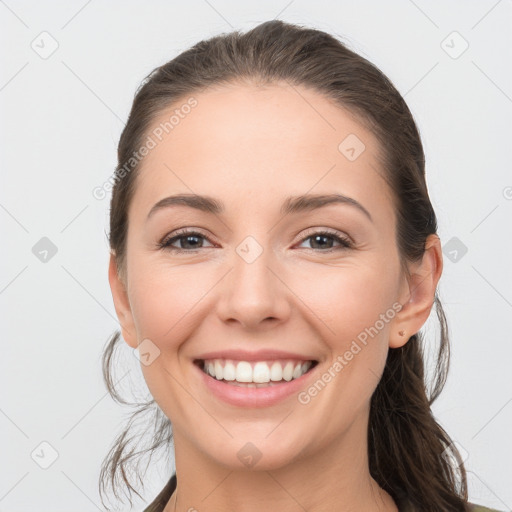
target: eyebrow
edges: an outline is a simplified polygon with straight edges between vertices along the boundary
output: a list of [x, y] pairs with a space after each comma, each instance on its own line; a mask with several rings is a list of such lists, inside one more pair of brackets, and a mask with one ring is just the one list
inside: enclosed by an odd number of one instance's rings
[[[372, 216], [366, 208], [353, 198], [340, 194], [307, 194], [298, 196], [291, 196], [285, 199], [281, 208], [280, 213], [283, 215], [315, 210], [333, 204], [342, 204], [352, 206], [356, 208], [366, 216], [369, 220], [373, 222]], [[222, 214], [225, 210], [223, 203], [211, 197], [192, 194], [179, 194], [163, 198], [154, 205], [149, 212], [147, 218], [148, 219], [157, 211], [163, 209], [178, 206], [184, 206], [215, 215]]]

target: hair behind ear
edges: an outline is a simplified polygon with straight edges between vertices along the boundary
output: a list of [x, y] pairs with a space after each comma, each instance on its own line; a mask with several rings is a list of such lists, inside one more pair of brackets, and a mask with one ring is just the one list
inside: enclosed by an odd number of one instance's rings
[[[368, 439], [370, 470], [372, 476], [396, 501], [407, 496], [421, 511], [464, 511], [465, 507], [458, 496], [453, 493], [454, 488], [467, 499], [466, 475], [460, 454], [448, 435], [435, 419], [430, 407], [443, 388], [449, 367], [449, 345], [447, 341], [447, 326], [444, 311], [436, 293], [435, 303], [437, 315], [441, 326], [441, 335], [436, 368], [436, 379], [430, 392], [425, 387], [423, 337], [421, 333], [416, 333], [400, 348], [390, 349], [383, 375], [371, 399]], [[451, 466], [452, 459], [459, 463], [456, 469]]]

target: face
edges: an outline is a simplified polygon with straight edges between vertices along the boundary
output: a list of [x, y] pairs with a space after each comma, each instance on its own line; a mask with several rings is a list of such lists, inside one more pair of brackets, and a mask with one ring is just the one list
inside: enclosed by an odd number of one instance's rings
[[[231, 85], [196, 94], [197, 105], [145, 156], [128, 214], [126, 303], [114, 292], [125, 341], [134, 348], [144, 340], [150, 354], [141, 368], [153, 397], [172, 423], [176, 444], [225, 467], [241, 467], [241, 454], [257, 455], [259, 469], [283, 467], [301, 457], [311, 457], [349, 439], [365, 441], [370, 399], [382, 373], [389, 347], [397, 337], [400, 305], [409, 297], [407, 283], [400, 269], [392, 195], [379, 168], [377, 140], [352, 115], [313, 90], [277, 84], [265, 88], [247, 85]], [[244, 387], [222, 382], [202, 371], [202, 359], [232, 359], [235, 370], [241, 360], [265, 380], [276, 361], [286, 373], [286, 361], [314, 361], [308, 372], [289, 381], [275, 369], [275, 386]], [[151, 210], [161, 199], [182, 194], [207, 197], [220, 207], [213, 213], [181, 201]], [[346, 197], [337, 202], [297, 200], [297, 196], [336, 196]], [[154, 128], [168, 120], [177, 104], [154, 120]]]

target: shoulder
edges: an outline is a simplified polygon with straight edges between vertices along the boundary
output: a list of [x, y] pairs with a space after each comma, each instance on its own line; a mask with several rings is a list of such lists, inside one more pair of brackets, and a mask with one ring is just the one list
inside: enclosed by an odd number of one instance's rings
[[[414, 505], [406, 497], [401, 499], [397, 500], [397, 505], [400, 512], [420, 512], [423, 508]], [[465, 506], [466, 512], [504, 512], [497, 509], [493, 509], [480, 505], [473, 503], [468, 502]]]
[[468, 512], [501, 512], [496, 509], [492, 509], [481, 505], [470, 503], [468, 503], [467, 508]]

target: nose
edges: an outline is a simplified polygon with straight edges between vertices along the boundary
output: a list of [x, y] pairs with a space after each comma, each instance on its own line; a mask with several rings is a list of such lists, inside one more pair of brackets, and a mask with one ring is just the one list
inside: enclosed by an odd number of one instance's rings
[[291, 308], [290, 301], [291, 292], [284, 282], [281, 271], [275, 269], [276, 263], [270, 252], [266, 250], [251, 262], [235, 252], [233, 260], [233, 268], [221, 282], [220, 296], [217, 305], [217, 314], [222, 321], [228, 323], [237, 323], [247, 329], [260, 329], [267, 326], [274, 326], [285, 321], [289, 316]]

